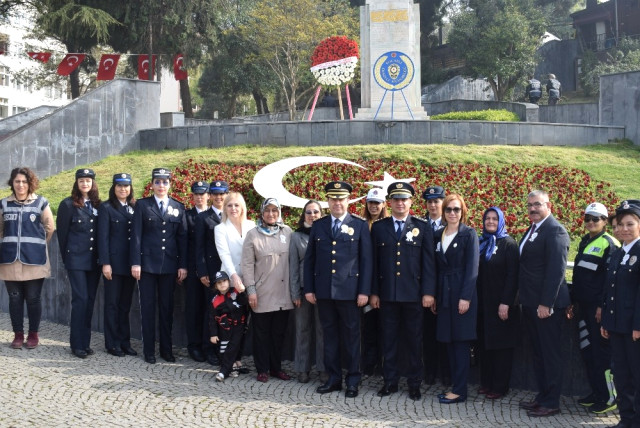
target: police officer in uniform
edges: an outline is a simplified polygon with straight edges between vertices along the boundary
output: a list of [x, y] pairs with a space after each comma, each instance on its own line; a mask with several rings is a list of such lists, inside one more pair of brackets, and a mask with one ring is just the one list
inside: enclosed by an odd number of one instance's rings
[[542, 91], [541, 82], [531, 75], [529, 78], [528, 84], [526, 88], [525, 95], [528, 98], [530, 103], [537, 104], [542, 95]]
[[616, 210], [618, 236], [622, 241], [622, 247], [612, 252], [608, 266], [601, 322], [601, 334], [610, 341], [620, 421], [617, 427], [640, 427], [640, 261], [640, 200], [626, 200]]
[[392, 216], [379, 220], [372, 225], [372, 240], [374, 252], [374, 272], [371, 301], [372, 308], [379, 307], [382, 327], [382, 341], [384, 360], [383, 369], [384, 385], [377, 395], [382, 397], [398, 391], [399, 370], [398, 372], [399, 338], [401, 332], [406, 339], [407, 377], [410, 399], [415, 400], [421, 399], [422, 363], [421, 356], [423, 307], [432, 308], [434, 300], [436, 277], [432, 228], [426, 220], [410, 215], [410, 210], [415, 190], [410, 184], [402, 182], [391, 183], [387, 191], [390, 202]]
[[137, 352], [130, 346], [130, 329], [129, 316], [135, 284], [135, 280], [131, 275], [131, 269], [129, 253], [131, 225], [136, 201], [133, 195], [131, 175], [125, 173], [114, 174], [108, 202], [101, 204], [98, 210], [98, 252], [104, 278], [104, 326], [105, 346], [109, 354], [120, 357], [127, 355], [136, 356]]
[[156, 363], [155, 352], [155, 330], [156, 300], [159, 308], [160, 355], [166, 362], [176, 362], [172, 352], [173, 295], [176, 278], [180, 284], [187, 277], [187, 229], [184, 205], [168, 196], [171, 176], [168, 168], [155, 168], [152, 173], [152, 186], [153, 196], [141, 199], [137, 202], [132, 225], [132, 235], [130, 251], [132, 276], [139, 281], [139, 287], [144, 357], [146, 362], [152, 364]]
[[367, 304], [371, 289], [372, 261], [371, 239], [367, 222], [363, 219], [348, 213], [348, 197], [352, 190], [352, 186], [346, 182], [335, 181], [327, 184], [325, 189], [331, 214], [314, 222], [310, 234], [304, 265], [304, 287], [305, 297], [311, 304], [317, 304], [324, 337], [324, 358], [325, 368], [329, 377], [328, 381], [316, 390], [321, 394], [342, 390], [341, 345], [347, 368], [345, 397], [356, 397], [361, 376], [359, 367], [360, 357], [360, 308]]
[[95, 172], [91, 169], [78, 169], [75, 175], [76, 180], [73, 187], [71, 196], [64, 199], [59, 205], [56, 222], [60, 252], [68, 275], [72, 294], [70, 324], [70, 344], [72, 352], [76, 357], [84, 359], [95, 352], [90, 348], [91, 330], [91, 324], [95, 299], [100, 276], [100, 269], [98, 265], [97, 230], [98, 208], [100, 204], [99, 194], [95, 179]]
[[203, 352], [203, 335], [205, 307], [205, 289], [200, 280], [201, 273], [197, 271], [197, 252], [198, 230], [197, 225], [199, 216], [208, 210], [209, 191], [209, 183], [202, 181], [192, 183], [191, 187], [193, 207], [185, 212], [188, 238], [188, 260], [187, 269], [188, 273], [185, 283], [185, 299], [184, 304], [185, 326], [187, 337], [187, 349], [190, 357], [197, 362], [205, 362], [206, 358]]
[[217, 353], [217, 345], [212, 344], [209, 339], [210, 335], [208, 322], [211, 303], [216, 291], [209, 278], [215, 278], [216, 273], [221, 270], [221, 261], [215, 243], [215, 236], [214, 229], [221, 222], [224, 199], [230, 190], [227, 181], [219, 180], [210, 183], [208, 191], [210, 200], [212, 204], [210, 208], [198, 216], [196, 222], [196, 254], [197, 272], [203, 287], [205, 308], [202, 349], [205, 354], [208, 363], [215, 366], [219, 364]]

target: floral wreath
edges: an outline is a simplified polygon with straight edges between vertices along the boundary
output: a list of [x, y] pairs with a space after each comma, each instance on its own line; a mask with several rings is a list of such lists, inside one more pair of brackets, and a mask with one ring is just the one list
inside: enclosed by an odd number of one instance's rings
[[359, 55], [358, 43], [349, 39], [345, 36], [333, 36], [325, 39], [315, 48], [311, 58], [311, 71], [317, 81], [324, 86], [338, 86], [350, 82], [354, 77]]

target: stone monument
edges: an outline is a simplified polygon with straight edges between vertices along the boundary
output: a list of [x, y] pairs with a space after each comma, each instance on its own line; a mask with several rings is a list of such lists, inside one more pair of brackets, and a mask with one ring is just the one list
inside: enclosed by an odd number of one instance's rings
[[361, 106], [356, 115], [356, 119], [393, 120], [423, 120], [429, 118], [421, 103], [420, 22], [419, 5], [410, 0], [366, 0], [365, 6], [360, 6], [360, 38], [361, 60]]

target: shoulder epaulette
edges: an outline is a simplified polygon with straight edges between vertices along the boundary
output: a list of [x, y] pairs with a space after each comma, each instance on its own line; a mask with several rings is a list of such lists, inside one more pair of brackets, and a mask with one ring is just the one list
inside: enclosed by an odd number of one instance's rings
[[427, 224], [430, 225], [430, 221], [422, 217], [418, 216], [412, 216], [412, 218]]
[[353, 214], [352, 212], [351, 216], [359, 219], [366, 222], [367, 220], [363, 217], [357, 214]]

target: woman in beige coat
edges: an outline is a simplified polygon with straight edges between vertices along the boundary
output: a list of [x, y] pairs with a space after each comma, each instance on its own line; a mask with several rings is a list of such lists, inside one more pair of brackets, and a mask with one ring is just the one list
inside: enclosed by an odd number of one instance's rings
[[289, 243], [292, 230], [281, 222], [280, 203], [274, 198], [266, 198], [261, 207], [261, 217], [256, 227], [248, 232], [243, 245], [241, 267], [244, 283], [247, 287], [250, 308], [253, 312], [253, 352], [258, 381], [267, 382], [270, 375], [288, 381], [291, 377], [282, 371], [281, 361], [282, 351], [290, 311], [294, 306], [290, 298], [289, 283]]
[[14, 335], [11, 347], [19, 350], [24, 344], [23, 310], [26, 302], [29, 325], [26, 347], [33, 350], [39, 343], [38, 333], [41, 316], [41, 291], [45, 278], [50, 276], [50, 265], [47, 245], [53, 234], [55, 227], [52, 213], [47, 199], [36, 194], [38, 179], [34, 172], [27, 167], [13, 168], [8, 183], [13, 193], [0, 201], [0, 279], [4, 280], [9, 297], [9, 309]]

